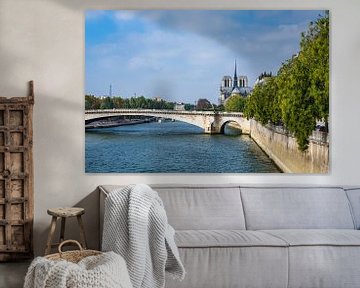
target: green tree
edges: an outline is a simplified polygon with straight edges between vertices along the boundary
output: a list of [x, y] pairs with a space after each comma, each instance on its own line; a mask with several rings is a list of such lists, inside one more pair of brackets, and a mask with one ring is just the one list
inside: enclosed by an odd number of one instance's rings
[[269, 121], [275, 123], [282, 122], [289, 131], [295, 135], [299, 149], [303, 151], [308, 148], [309, 141], [309, 137], [315, 128], [317, 120], [324, 120], [327, 124], [329, 115], [329, 15], [327, 11], [324, 16], [320, 16], [315, 22], [311, 22], [307, 31], [301, 34], [300, 49], [299, 53], [283, 63], [276, 77], [272, 77], [263, 72], [259, 77], [265, 78], [264, 82], [256, 85], [250, 96], [245, 109], [245, 116], [252, 117], [266, 125]]
[[190, 111], [195, 110], [195, 105], [193, 104], [186, 103], [184, 107], [186, 111]]
[[99, 109], [101, 104], [101, 99], [93, 95], [85, 95], [85, 108], [86, 110]]
[[309, 94], [314, 100], [314, 104], [316, 107], [316, 115], [318, 119], [324, 119], [326, 123], [328, 122], [329, 112], [329, 14], [327, 10], [325, 16], [318, 19], [315, 23], [311, 23], [307, 32], [302, 34], [302, 39], [301, 43], [302, 51], [300, 58], [309, 69], [310, 81]]
[[245, 108], [247, 100], [248, 99], [240, 95], [234, 95], [232, 96], [226, 100], [225, 105], [225, 111], [238, 112], [243, 112]]
[[282, 117], [285, 125], [290, 132], [294, 133], [300, 150], [305, 151], [308, 147], [309, 137], [316, 126], [316, 121], [322, 119], [327, 123], [329, 115], [329, 16], [327, 12], [324, 17], [319, 18], [316, 22], [311, 22], [308, 31], [302, 34], [299, 54], [283, 65], [278, 74], [279, 92], [279, 97], [281, 100], [281, 105]]
[[124, 108], [124, 100], [120, 97], [113, 97], [112, 100], [113, 104], [113, 108], [119, 109]]
[[268, 77], [265, 81], [255, 86], [250, 96], [249, 96], [246, 104], [244, 113], [247, 118], [254, 118], [258, 121], [265, 125], [269, 122], [276, 124], [281, 121], [281, 112], [279, 106], [279, 101], [277, 93], [278, 89], [278, 84], [275, 77]]
[[105, 97], [104, 99], [103, 97], [100, 107], [100, 109], [113, 109], [114, 107], [114, 105], [111, 97]]
[[215, 106], [215, 110], [218, 111], [223, 112], [221, 111], [225, 111], [225, 109], [224, 105], [220, 104], [222, 105], [213, 105]]

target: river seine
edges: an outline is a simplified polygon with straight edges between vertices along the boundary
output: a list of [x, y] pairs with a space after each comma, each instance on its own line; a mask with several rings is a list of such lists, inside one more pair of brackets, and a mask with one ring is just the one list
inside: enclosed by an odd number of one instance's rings
[[181, 122], [153, 122], [141, 124], [99, 129], [87, 130], [85, 134], [85, 173], [166, 173], [170, 172], [175, 173], [277, 173], [281, 172], [272, 161], [257, 145], [249, 136], [245, 135], [236, 136], [203, 134], [202, 129], [192, 125]]

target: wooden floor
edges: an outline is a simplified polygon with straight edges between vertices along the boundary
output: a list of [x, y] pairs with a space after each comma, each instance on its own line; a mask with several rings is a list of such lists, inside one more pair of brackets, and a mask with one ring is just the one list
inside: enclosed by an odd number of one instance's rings
[[30, 264], [30, 260], [25, 262], [1, 263], [0, 264], [0, 287], [13, 288], [22, 288], [23, 286], [24, 280], [27, 270], [27, 269]]

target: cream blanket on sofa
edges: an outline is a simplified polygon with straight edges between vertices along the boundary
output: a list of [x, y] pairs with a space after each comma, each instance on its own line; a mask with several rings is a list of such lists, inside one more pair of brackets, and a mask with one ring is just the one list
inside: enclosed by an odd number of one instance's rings
[[167, 222], [167, 217], [161, 200], [156, 191], [152, 190], [149, 186], [142, 184], [125, 187], [109, 194], [105, 201], [104, 227], [103, 231], [102, 248], [103, 251], [113, 251], [121, 255], [126, 261], [131, 281], [134, 288], [158, 288], [165, 286], [165, 270], [176, 279], [183, 280], [185, 273], [174, 239], [174, 230]]

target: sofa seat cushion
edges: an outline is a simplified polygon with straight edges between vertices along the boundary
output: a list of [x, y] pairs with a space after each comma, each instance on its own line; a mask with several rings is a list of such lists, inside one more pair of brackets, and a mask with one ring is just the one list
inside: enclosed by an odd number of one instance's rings
[[358, 288], [360, 281], [360, 231], [343, 229], [329, 229], [307, 230], [271, 230], [263, 231], [288, 243], [288, 259], [289, 263], [288, 274], [288, 288], [334, 288], [345, 287]]
[[287, 247], [288, 245], [286, 241], [282, 240], [278, 237], [273, 236], [268, 233], [257, 231], [230, 230], [180, 230], [176, 232], [175, 237], [175, 241], [179, 248], [214, 247], [235, 247], [270, 246], [274, 246]]
[[174, 280], [170, 275], [166, 280], [166, 288], [240, 288], [244, 287], [251, 288], [287, 288], [288, 280], [288, 251], [289, 247], [263, 246], [252, 247], [197, 247], [179, 248], [179, 254], [186, 271], [185, 279], [181, 281]]
[[290, 246], [356, 246], [360, 246], [360, 231], [356, 230], [344, 229], [287, 229], [285, 230], [262, 230], [262, 232], [275, 237], [284, 241]]

